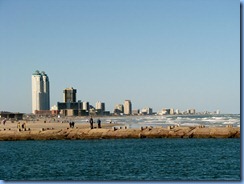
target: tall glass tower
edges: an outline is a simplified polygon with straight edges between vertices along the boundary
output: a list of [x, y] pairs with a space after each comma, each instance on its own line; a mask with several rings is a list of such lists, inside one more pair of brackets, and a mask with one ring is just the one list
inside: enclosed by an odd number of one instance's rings
[[50, 96], [49, 83], [49, 79], [46, 73], [44, 72], [39, 72], [37, 69], [32, 75], [32, 113], [35, 113], [36, 110], [50, 110]]

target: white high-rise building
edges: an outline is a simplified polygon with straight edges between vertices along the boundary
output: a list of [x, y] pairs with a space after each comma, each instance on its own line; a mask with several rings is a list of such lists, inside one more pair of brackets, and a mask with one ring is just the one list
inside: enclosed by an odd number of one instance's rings
[[90, 108], [88, 107], [90, 106], [89, 103], [90, 102], [82, 102], [82, 110], [89, 111]]
[[175, 112], [175, 114], [180, 114], [180, 113], [179, 109], [176, 109]]
[[131, 115], [132, 113], [132, 104], [130, 100], [125, 100], [124, 105], [124, 114], [127, 115]]
[[140, 113], [144, 115], [152, 115], [152, 108], [147, 107], [142, 109], [141, 109]]
[[36, 110], [50, 110], [50, 96], [49, 83], [49, 79], [45, 72], [41, 72], [41, 74], [37, 69], [32, 75], [32, 113], [35, 113]]
[[97, 103], [96, 101], [96, 108], [97, 110], [101, 110], [103, 113], [105, 110], [105, 103], [103, 102], [98, 101]]

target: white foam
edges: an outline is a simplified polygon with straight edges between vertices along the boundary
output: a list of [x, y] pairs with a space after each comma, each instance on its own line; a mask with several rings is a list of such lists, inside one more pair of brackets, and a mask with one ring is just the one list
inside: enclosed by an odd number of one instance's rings
[[[153, 116], [138, 116], [140, 117], [135, 116], [125, 117], [127, 116], [117, 117], [112, 117], [102, 119], [108, 123], [112, 122], [116, 124], [128, 124], [134, 127], [138, 127], [142, 125], [144, 126], [151, 125], [175, 125], [179, 124], [185, 126], [195, 126], [199, 125], [212, 126], [210, 125], [219, 126], [224, 126], [227, 124], [235, 124], [236, 126], [240, 126], [240, 116], [231, 115], [213, 116], [193, 116], [195, 117], [187, 116], [179, 116], [181, 117], [173, 116], [157, 116], [151, 115]], [[79, 122], [85, 122], [88, 120], [84, 119], [83, 120], [79, 120]]]
[[181, 124], [181, 126], [199, 126], [201, 124], [193, 123], [185, 123]]
[[225, 122], [223, 123], [224, 125], [229, 124], [235, 124], [235, 122]]

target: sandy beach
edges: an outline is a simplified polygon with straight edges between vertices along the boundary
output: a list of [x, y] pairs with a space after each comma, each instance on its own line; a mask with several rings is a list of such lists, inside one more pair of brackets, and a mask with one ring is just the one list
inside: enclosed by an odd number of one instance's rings
[[[16, 122], [7, 121], [4, 126], [1, 122], [0, 129], [0, 140], [54, 140], [77, 139], [108, 139], [131, 138], [240, 138], [240, 127], [234, 127], [230, 126], [222, 127], [206, 127], [202, 126], [190, 127], [179, 127], [175, 126], [167, 127], [151, 127], [129, 128], [125, 126], [117, 124], [109, 123], [102, 123], [102, 128], [97, 129], [97, 123], [94, 123], [94, 129], [90, 129], [90, 125], [88, 122], [82, 123], [75, 123], [74, 128], [70, 128], [68, 120], [62, 120], [58, 121], [54, 119], [40, 119], [42, 120], [28, 121], [23, 120]], [[21, 126], [24, 122], [26, 125], [25, 129], [20, 128], [20, 131], [17, 127], [19, 122]]]

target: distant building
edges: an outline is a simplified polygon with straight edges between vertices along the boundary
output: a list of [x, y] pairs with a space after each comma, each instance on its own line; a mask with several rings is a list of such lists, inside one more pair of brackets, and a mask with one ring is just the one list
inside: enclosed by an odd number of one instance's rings
[[82, 105], [82, 110], [84, 110], [88, 112], [89, 112], [89, 106], [90, 108], [89, 102], [83, 102]]
[[49, 83], [49, 79], [46, 73], [45, 72], [41, 72], [41, 74], [37, 69], [32, 75], [32, 113], [35, 113], [36, 111], [45, 110], [50, 110], [50, 98]]
[[140, 110], [138, 109], [134, 109], [136, 110], [132, 110], [132, 115], [139, 115], [140, 114]]
[[59, 111], [61, 115], [70, 116], [84, 116], [89, 115], [89, 112], [86, 111], [82, 109], [82, 102], [80, 101], [76, 102], [58, 102], [57, 104], [58, 108], [58, 112]]
[[174, 109], [172, 107], [170, 110], [170, 115], [174, 115]]
[[102, 115], [103, 115], [103, 114], [105, 111], [105, 103], [103, 102], [98, 101], [97, 103], [96, 101], [96, 108], [97, 114]]
[[196, 113], [195, 109], [190, 109], [189, 112], [189, 114], [195, 114]]
[[51, 107], [51, 110], [58, 110], [58, 109], [57, 105], [55, 105]]
[[124, 114], [127, 115], [131, 115], [132, 113], [132, 104], [130, 100], [125, 100], [124, 105]]
[[55, 105], [51, 107], [51, 114], [54, 115], [58, 115], [59, 113], [57, 105]]
[[175, 111], [175, 115], [176, 113], [177, 115], [181, 113], [180, 112], [179, 109], [176, 109]]
[[87, 109], [84, 110], [83, 105], [85, 103], [80, 101], [76, 102], [76, 94], [77, 90], [73, 88], [67, 88], [63, 91], [64, 95], [64, 102], [58, 102], [57, 105], [58, 112], [62, 115], [67, 116], [84, 116], [89, 115], [89, 111], [85, 110]]
[[76, 102], [76, 94], [77, 90], [72, 87], [71, 88], [67, 88], [63, 91], [64, 95], [64, 102]]
[[89, 105], [89, 113], [92, 117], [93, 116], [97, 115], [96, 108], [91, 105]]
[[170, 114], [170, 109], [164, 108], [163, 107], [162, 112], [161, 114], [165, 115]]
[[139, 112], [143, 115], [152, 115], [153, 111], [152, 108], [147, 108], [149, 107], [141, 109], [141, 112]]
[[110, 111], [105, 111], [104, 110], [103, 115], [108, 116], [110, 115]]
[[1, 111], [0, 114], [0, 119], [7, 118], [5, 119], [12, 120], [22, 120], [23, 119], [23, 115], [25, 114], [21, 113], [15, 113], [11, 112]]
[[220, 114], [220, 110], [218, 110], [217, 109], [216, 114]]
[[116, 115], [120, 115], [124, 113], [124, 108], [123, 104], [117, 104], [114, 109], [114, 114]]

